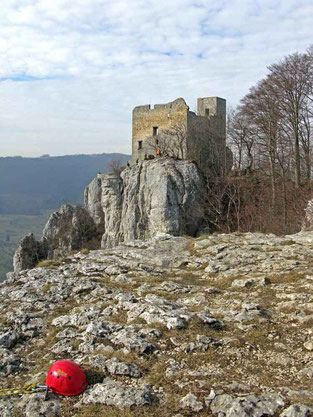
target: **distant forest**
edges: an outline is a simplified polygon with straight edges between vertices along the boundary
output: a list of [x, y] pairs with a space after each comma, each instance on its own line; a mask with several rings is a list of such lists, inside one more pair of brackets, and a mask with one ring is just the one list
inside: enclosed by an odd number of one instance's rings
[[107, 154], [86, 155], [78, 155], [51, 157], [47, 155], [39, 158], [7, 157], [0, 158], [0, 214], [14, 214], [35, 215], [39, 214], [43, 210], [54, 209], [65, 203], [82, 203], [84, 187], [95, 177], [98, 172], [106, 173], [112, 171], [112, 166], [119, 164], [124, 165], [130, 157], [129, 155], [119, 154]]

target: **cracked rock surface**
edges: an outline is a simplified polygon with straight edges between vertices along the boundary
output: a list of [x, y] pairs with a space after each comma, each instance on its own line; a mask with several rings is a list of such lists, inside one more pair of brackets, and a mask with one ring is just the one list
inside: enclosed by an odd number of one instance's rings
[[159, 235], [147, 241], [133, 240], [114, 248], [80, 252], [49, 263], [48, 268], [39, 267], [8, 274], [8, 280], [0, 285], [0, 388], [22, 386], [29, 382], [44, 383], [48, 369], [56, 360], [67, 359], [75, 361], [85, 369], [89, 383], [88, 389], [79, 397], [62, 397], [53, 395], [44, 403], [42, 393], [0, 399], [0, 417], [40, 417], [136, 416], [297, 417], [313, 416], [313, 232], [302, 232], [284, 237], [260, 234], [226, 234], [203, 236], [197, 239]]

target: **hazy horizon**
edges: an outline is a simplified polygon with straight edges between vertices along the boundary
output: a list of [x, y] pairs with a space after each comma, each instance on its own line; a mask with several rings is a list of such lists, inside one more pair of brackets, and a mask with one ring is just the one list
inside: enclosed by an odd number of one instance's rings
[[83, 153], [63, 154], [44, 154], [36, 156], [20, 155], [4, 155], [4, 156], [0, 154], [0, 158], [29, 158], [33, 159], [42, 158], [66, 157], [74, 156], [94, 156], [104, 154], [111, 155], [116, 154], [120, 154], [124, 155], [131, 156], [131, 153], [113, 152], [101, 152], [97, 153], [89, 153], [91, 154]]

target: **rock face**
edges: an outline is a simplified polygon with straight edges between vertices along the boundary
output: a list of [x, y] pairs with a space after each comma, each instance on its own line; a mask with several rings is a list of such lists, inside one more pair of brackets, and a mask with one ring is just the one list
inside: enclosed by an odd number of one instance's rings
[[21, 240], [17, 249], [14, 255], [13, 264], [15, 272], [32, 268], [41, 260], [65, 255], [77, 250], [84, 248], [94, 248], [99, 247], [101, 237], [97, 232], [97, 228], [95, 223], [86, 209], [79, 207], [74, 207], [68, 204], [64, 204], [59, 211], [52, 213], [44, 229], [42, 237], [40, 241], [36, 240], [33, 234], [29, 234]]
[[64, 204], [58, 212], [54, 212], [50, 217], [43, 231], [43, 237], [48, 243], [48, 257], [51, 258], [58, 256], [63, 256], [75, 250], [90, 246], [94, 241], [96, 246], [98, 237], [96, 225], [87, 210], [81, 207], [76, 206], [74, 207], [68, 204]]
[[30, 233], [21, 240], [17, 249], [14, 255], [13, 260], [14, 271], [18, 272], [25, 269], [29, 269], [33, 267], [41, 260], [47, 258], [48, 254], [48, 246], [46, 240], [44, 239], [40, 242], [37, 241], [32, 233]]
[[142, 162], [126, 168], [121, 175], [115, 174], [99, 175], [85, 189], [85, 208], [72, 206], [68, 204], [62, 206], [60, 210], [51, 215], [44, 229], [41, 241], [36, 241], [32, 235], [25, 237], [21, 242], [15, 255], [14, 270], [18, 271], [34, 267], [38, 260], [62, 256], [83, 248], [94, 249], [98, 247], [106, 248], [113, 247], [122, 242], [137, 239], [148, 239], [160, 233], [167, 233], [175, 236], [188, 235], [194, 235], [198, 232], [203, 217], [202, 208], [202, 201], [204, 193], [204, 182], [196, 165], [185, 160], [180, 161], [169, 158], [162, 158], [155, 160]]
[[0, 285], [0, 388], [20, 386], [30, 382], [44, 383], [47, 371], [54, 361], [64, 358], [75, 361], [86, 370], [89, 386], [83, 394], [71, 399], [50, 395], [48, 401], [43, 401], [44, 393], [0, 399], [0, 416], [87, 417], [113, 415], [247, 417], [313, 417], [313, 375], [312, 329], [313, 309], [313, 232], [303, 232], [287, 237], [259, 234], [224, 234], [194, 238], [159, 235], [145, 241], [136, 240], [126, 242], [113, 248], [79, 252], [44, 268], [36, 268], [8, 274], [8, 280]]
[[188, 235], [195, 235], [199, 229], [203, 215], [201, 207], [201, 200], [204, 194], [204, 184], [198, 169], [195, 164], [184, 160], [180, 161], [168, 158], [140, 162], [125, 169], [120, 176], [114, 174], [100, 175], [85, 189], [85, 206], [97, 225], [99, 231], [103, 232], [101, 247], [113, 247], [121, 242], [136, 239], [148, 239], [160, 233], [167, 233], [175, 236]]

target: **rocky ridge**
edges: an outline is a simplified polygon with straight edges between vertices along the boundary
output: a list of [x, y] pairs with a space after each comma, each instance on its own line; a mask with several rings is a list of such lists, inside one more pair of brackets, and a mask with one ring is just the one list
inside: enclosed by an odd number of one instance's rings
[[203, 236], [199, 239], [158, 235], [149, 240], [132, 240], [111, 249], [85, 250], [58, 260], [44, 261], [44, 266], [8, 274], [8, 280], [1, 285], [0, 382], [2, 387], [22, 385], [27, 382], [43, 383], [48, 369], [53, 362], [62, 358], [74, 360], [86, 370], [90, 386], [80, 397], [64, 398], [51, 395], [48, 401], [42, 401], [42, 394], [0, 399], [0, 416], [48, 417], [128, 416], [172, 416], [263, 417], [267, 416], [306, 417], [313, 415], [312, 388], [313, 366], [313, 232], [303, 232], [295, 235], [283, 237], [253, 233]]
[[204, 194], [204, 182], [196, 164], [185, 160], [176, 160], [172, 158], [160, 158], [153, 160], [140, 162], [124, 169], [121, 174], [100, 174], [85, 188], [85, 208], [66, 204], [59, 211], [52, 214], [45, 227], [41, 241], [37, 241], [31, 233], [21, 241], [14, 257], [14, 270], [18, 272], [26, 268], [32, 268], [39, 260], [64, 256], [74, 250], [85, 248], [93, 249], [113, 247], [120, 243], [136, 239], [146, 240], [151, 238], [159, 233], [166, 233], [176, 236], [181, 236], [185, 234], [194, 236], [199, 230], [203, 216], [201, 199]]

